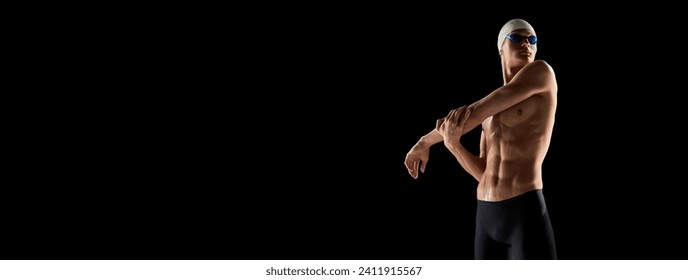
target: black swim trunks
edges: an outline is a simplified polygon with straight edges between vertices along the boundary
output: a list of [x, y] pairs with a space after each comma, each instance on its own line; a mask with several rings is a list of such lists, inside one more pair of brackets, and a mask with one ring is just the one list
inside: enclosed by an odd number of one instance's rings
[[556, 249], [553, 231], [541, 189], [537, 189], [506, 200], [495, 202], [482, 201], [478, 200], [477, 207], [475, 241], [475, 259], [534, 259], [539, 260], [556, 259]]

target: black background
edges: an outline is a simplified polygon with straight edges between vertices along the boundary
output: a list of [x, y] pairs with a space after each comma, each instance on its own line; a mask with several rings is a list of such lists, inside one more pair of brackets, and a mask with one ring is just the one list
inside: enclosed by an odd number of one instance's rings
[[[5, 31], [19, 26], [32, 32], [9, 32], [17, 42], [3, 47], [3, 68], [1, 257], [5, 259], [472, 259], [476, 183], [440, 143], [432, 148], [426, 173], [413, 181], [402, 164], [407, 151], [451, 109], [476, 101], [503, 83], [495, 39], [502, 25], [511, 18], [522, 18], [532, 23], [539, 37], [537, 58], [546, 60], [556, 72], [559, 87], [557, 115], [550, 149], [543, 166], [544, 193], [555, 233], [559, 259], [684, 259], [686, 230], [682, 229], [685, 195], [683, 174], [682, 113], [677, 97], [684, 93], [682, 79], [685, 49], [671, 8], [630, 7], [638, 13], [575, 7], [539, 7], [543, 10], [505, 8], [488, 10], [406, 6], [372, 7], [178, 7], [136, 6], [115, 12], [102, 8], [75, 16], [58, 16], [58, 24], [37, 24], [27, 20], [5, 25]], [[463, 144], [477, 153], [479, 133], [477, 129], [466, 135]]]

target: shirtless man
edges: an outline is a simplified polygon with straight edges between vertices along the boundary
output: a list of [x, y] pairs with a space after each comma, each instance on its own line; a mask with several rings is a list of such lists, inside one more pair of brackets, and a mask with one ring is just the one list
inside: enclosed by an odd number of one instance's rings
[[[478, 181], [475, 242], [475, 259], [556, 259], [556, 251], [553, 233], [542, 192], [543, 185], [541, 167], [549, 146], [554, 123], [557, 100], [557, 84], [553, 69], [544, 61], [534, 59], [537, 49], [537, 39], [533, 26], [521, 19], [512, 19], [503, 26], [498, 36], [498, 47], [501, 60], [504, 85], [474, 103], [453, 110], [444, 118], [437, 120], [436, 128], [421, 138], [406, 155], [405, 164], [411, 176], [417, 180], [419, 171], [425, 172], [430, 146], [442, 141], [464, 169]], [[475, 156], [465, 149], [459, 141], [461, 136], [479, 125], [482, 124], [479, 156]]]

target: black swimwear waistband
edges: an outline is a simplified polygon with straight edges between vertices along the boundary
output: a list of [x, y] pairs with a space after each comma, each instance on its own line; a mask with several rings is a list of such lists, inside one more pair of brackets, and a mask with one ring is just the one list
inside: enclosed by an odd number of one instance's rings
[[477, 206], [478, 210], [499, 211], [520, 211], [524, 209], [529, 209], [533, 207], [541, 208], [540, 211], [544, 211], [545, 207], [545, 199], [543, 194], [542, 189], [535, 189], [511, 198], [500, 201], [486, 201], [478, 200]]
[[528, 191], [522, 194], [518, 195], [514, 197], [499, 201], [490, 201], [478, 200], [478, 203], [493, 204], [507, 204], [514, 203], [514, 201], [518, 201], [527, 199], [529, 198], [542, 196], [543, 198], [542, 189], [536, 189], [534, 190]]

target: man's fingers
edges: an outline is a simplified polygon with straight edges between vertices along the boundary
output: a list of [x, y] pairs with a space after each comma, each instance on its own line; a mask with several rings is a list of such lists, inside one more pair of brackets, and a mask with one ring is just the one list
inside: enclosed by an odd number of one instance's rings
[[439, 131], [444, 121], [444, 118], [439, 118], [441, 119], [437, 119], [436, 124], [436, 129]]
[[425, 168], [427, 163], [427, 161], [422, 161], [420, 166], [420, 170], [423, 174], [425, 172]]
[[464, 126], [467, 120], [468, 119], [472, 112], [472, 110], [465, 110], [464, 116], [463, 116], [460, 124], [462, 128]]
[[466, 105], [465, 105], [458, 108], [451, 110], [451, 111], [447, 117], [448, 121], [450, 121], [453, 125], [457, 126], [460, 124], [458, 123], [462, 114], [466, 108]]
[[450, 119], [451, 124], [453, 124], [455, 125], [457, 121], [461, 111], [460, 109], [454, 109], [449, 117]]
[[469, 111], [466, 106], [462, 107], [460, 111], [457, 115], [455, 122], [457, 126], [461, 125], [462, 121], [466, 120], [465, 119], [465, 113]]
[[408, 158], [405, 162], [405, 165], [408, 171], [411, 175], [413, 175], [412, 172], [414, 162], [409, 159]]
[[445, 117], [446, 118], [451, 116], [454, 111], [454, 109], [452, 109], [452, 111], [451, 109]]
[[407, 170], [411, 176], [415, 179], [417, 177], [414, 172], [414, 168], [415, 169], [417, 165], [417, 161], [412, 161], [408, 159], [405, 161], [405, 165], [407, 168]]

